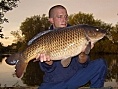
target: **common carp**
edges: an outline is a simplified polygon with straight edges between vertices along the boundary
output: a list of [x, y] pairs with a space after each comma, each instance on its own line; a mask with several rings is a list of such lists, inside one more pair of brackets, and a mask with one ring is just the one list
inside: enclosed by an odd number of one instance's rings
[[101, 29], [97, 27], [86, 25], [76, 25], [74, 26], [73, 26], [61, 28], [56, 29], [48, 31], [44, 34], [41, 35], [30, 44], [24, 51], [13, 54], [6, 59], [6, 63], [10, 65], [16, 65], [16, 75], [18, 78], [22, 76], [27, 66], [29, 61], [34, 59], [35, 57], [36, 59], [36, 55], [41, 53], [45, 53], [45, 54], [50, 56], [51, 60], [61, 60], [62, 65], [65, 67], [67, 67], [67, 64], [69, 64], [71, 60], [68, 60], [68, 59], [81, 53], [82, 52], [86, 52], [84, 53], [89, 54], [90, 50], [92, 49], [94, 44], [101, 39], [106, 35], [106, 30]]

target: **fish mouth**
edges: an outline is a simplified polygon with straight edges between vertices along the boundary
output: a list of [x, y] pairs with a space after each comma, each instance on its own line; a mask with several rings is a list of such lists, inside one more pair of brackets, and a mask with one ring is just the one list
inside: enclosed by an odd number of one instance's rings
[[105, 30], [101, 30], [102, 33], [107, 34], [107, 31]]

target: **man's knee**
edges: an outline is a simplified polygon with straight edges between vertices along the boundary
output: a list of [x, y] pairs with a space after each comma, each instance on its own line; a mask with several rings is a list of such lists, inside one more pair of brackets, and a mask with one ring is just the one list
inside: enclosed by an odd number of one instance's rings
[[98, 58], [100, 59], [96, 59], [92, 62], [90, 64], [94, 66], [95, 69], [101, 69], [107, 71], [107, 64], [105, 60], [106, 59]]
[[100, 58], [96, 60], [98, 61], [97, 62], [99, 66], [103, 66], [107, 67], [107, 64], [105, 59]]
[[107, 72], [107, 64], [105, 60], [106, 59], [98, 58], [100, 59], [96, 59], [96, 65], [100, 70], [101, 71]]

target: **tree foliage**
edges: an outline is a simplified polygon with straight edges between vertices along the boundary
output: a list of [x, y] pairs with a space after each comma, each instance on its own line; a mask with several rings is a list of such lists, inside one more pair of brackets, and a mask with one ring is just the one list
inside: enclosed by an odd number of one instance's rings
[[21, 23], [20, 30], [22, 31], [22, 35], [24, 35], [26, 44], [33, 36], [34, 36], [38, 33], [42, 31], [47, 30], [50, 24], [48, 21], [48, 19], [45, 15], [44, 13], [42, 16], [43, 17], [39, 16], [41, 15], [33, 16], [30, 18], [26, 18], [26, 20], [25, 21]]
[[113, 28], [112, 32], [111, 30], [113, 38], [113, 42], [118, 44], [118, 33], [117, 35], [118, 31], [118, 22]]
[[24, 36], [20, 34], [22, 34], [21, 31], [17, 30], [18, 31], [11, 31], [11, 33], [15, 38], [15, 40], [12, 40], [16, 43], [19, 42], [23, 42], [24, 40]]
[[0, 41], [0, 53], [2, 53], [3, 48], [4, 48], [2, 43]]
[[[18, 6], [17, 2], [20, 0], [1, 0], [0, 2], [0, 32], [2, 32], [2, 28], [3, 28], [1, 25], [2, 24], [5, 22], [8, 22], [8, 20], [9, 19], [5, 18], [4, 14], [9, 11], [12, 10], [14, 10], [12, 9]], [[0, 36], [2, 39], [4, 35], [2, 34], [0, 34]]]
[[15, 31], [12, 31], [11, 34], [17, 39], [13, 40], [17, 43], [18, 43], [18, 47], [20, 47], [17, 49], [22, 50], [26, 47], [29, 40], [33, 38], [32, 37], [39, 33], [40, 32], [46, 30], [48, 30], [50, 24], [47, 17], [46, 17], [44, 13], [42, 16], [38, 15], [35, 15], [25, 19], [26, 20], [22, 22], [19, 30]]
[[80, 12], [76, 14], [71, 14], [69, 17], [69, 22], [71, 25], [82, 24], [86, 24], [93, 25], [93, 24], [95, 21], [92, 14], [88, 14]]

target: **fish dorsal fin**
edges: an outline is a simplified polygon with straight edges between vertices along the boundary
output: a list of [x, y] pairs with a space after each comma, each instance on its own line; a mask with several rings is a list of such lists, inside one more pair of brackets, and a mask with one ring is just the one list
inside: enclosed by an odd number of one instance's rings
[[71, 57], [66, 59], [61, 60], [61, 63], [63, 67], [67, 67], [70, 63], [71, 61]]
[[31, 39], [28, 43], [28, 45], [31, 45], [35, 40], [43, 35], [48, 33], [52, 31], [53, 30], [45, 30], [47, 31], [43, 31], [39, 33]]

